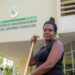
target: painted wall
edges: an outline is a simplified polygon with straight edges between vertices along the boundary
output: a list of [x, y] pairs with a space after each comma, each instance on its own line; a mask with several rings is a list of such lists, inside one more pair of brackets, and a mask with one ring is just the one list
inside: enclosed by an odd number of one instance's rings
[[[42, 33], [42, 28], [45, 21], [49, 20], [49, 19], [51, 16], [56, 18], [57, 21], [57, 4], [56, 0], [0, 0], [0, 12], [1, 10], [0, 15], [0, 21], [9, 20], [20, 18], [22, 18], [26, 17], [24, 18], [28, 17], [37, 16], [37, 20], [36, 25], [37, 26], [29, 28], [17, 29], [10, 30], [0, 31], [0, 42], [8, 42], [21, 41], [30, 40], [30, 38], [31, 38], [33, 34], [37, 33], [40, 37], [41, 40], [43, 38]], [[18, 7], [19, 11], [19, 15], [18, 13], [17, 17], [13, 18], [11, 18], [9, 13], [12, 8], [13, 7]]]
[[60, 18], [60, 23], [58, 32], [62, 34], [63, 33], [75, 32], [75, 15], [71, 15], [69, 16], [65, 16]]
[[[4, 42], [13, 42], [22, 41], [26, 41], [30, 40], [33, 34], [37, 33], [40, 37], [40, 39], [43, 39], [42, 32], [43, 25], [45, 21], [49, 20], [50, 17], [54, 17], [56, 20], [57, 23], [57, 0], [0, 0], [0, 27], [5, 21], [5, 24], [10, 23], [7, 21], [9, 21], [20, 18], [28, 18], [34, 16], [36, 16], [37, 17], [36, 26], [32, 27], [23, 28], [19, 29], [5, 30], [1, 30], [0, 33], [0, 43], [2, 44]], [[10, 17], [9, 13], [12, 8], [13, 7], [18, 7], [19, 11], [19, 14], [14, 18]], [[24, 62], [25, 64], [25, 61], [22, 63], [21, 59], [21, 58], [18, 58], [16, 57], [17, 60], [15, 61], [19, 63], [19, 64], [20, 68], [19, 71], [19, 75], [23, 75], [25, 66], [21, 66], [23, 65]], [[8, 55], [11, 60], [11, 57], [14, 61], [15, 60], [14, 56], [16, 55], [17, 55], [14, 50], [16, 50], [18, 50], [16, 49], [20, 47], [16, 46], [13, 47], [17, 47], [13, 50], [9, 48], [9, 46], [7, 47], [7, 52], [6, 50], [6, 49], [4, 49], [4, 45], [0, 47], [3, 47], [3, 50], [7, 53], [8, 50], [9, 52], [10, 50], [14, 51], [14, 53], [13, 51], [14, 55], [12, 58], [10, 55]], [[18, 56], [21, 56], [25, 54], [23, 53], [26, 52], [26, 50], [24, 50], [24, 52], [22, 50], [24, 49], [22, 48], [26, 49], [28, 47], [25, 47], [25, 45], [18, 51], [18, 54], [20, 53], [20, 55]], [[25, 59], [22, 58], [23, 61]], [[21, 53], [19, 51], [22, 51], [22, 52]], [[5, 53], [3, 56], [6, 55]], [[14, 46], [16, 44], [15, 42]], [[21, 62], [20, 64], [19, 62], [21, 61]], [[21, 54], [22, 53], [22, 55]]]

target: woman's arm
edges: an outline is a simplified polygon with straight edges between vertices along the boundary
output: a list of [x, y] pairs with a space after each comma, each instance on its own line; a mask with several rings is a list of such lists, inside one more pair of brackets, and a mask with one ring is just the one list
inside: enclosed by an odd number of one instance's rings
[[33, 51], [30, 59], [29, 66], [31, 66], [35, 65], [35, 60], [33, 56]]
[[[29, 66], [31, 66], [35, 65], [35, 60], [33, 56], [33, 51], [30, 59]], [[31, 39], [31, 45], [34, 41], [34, 45], [36, 43], [38, 35], [37, 37], [37, 35], [33, 35], [33, 37]]]
[[51, 70], [56, 64], [60, 59], [62, 55], [62, 54], [64, 51], [62, 44], [60, 41], [56, 41], [53, 45], [52, 49], [45, 63], [44, 63], [35, 70], [32, 72], [31, 71], [31, 75], [41, 75]]

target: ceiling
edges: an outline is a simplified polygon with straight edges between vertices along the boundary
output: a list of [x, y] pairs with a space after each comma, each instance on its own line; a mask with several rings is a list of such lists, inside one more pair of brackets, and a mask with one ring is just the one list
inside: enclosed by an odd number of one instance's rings
[[[21, 58], [27, 59], [29, 53], [30, 47], [30, 42], [28, 41], [22, 41], [18, 42], [14, 42], [4, 43], [0, 43], [0, 56], [2, 56], [15, 61], [18, 61], [18, 59], [23, 59]], [[36, 53], [39, 48], [43, 45], [44, 41], [42, 40], [38, 40], [34, 48], [35, 49], [37, 50], [34, 50], [34, 55]]]
[[67, 33], [60, 33], [59, 36], [59, 40], [61, 40], [63, 44], [64, 45], [75, 40], [75, 32], [69, 32]]

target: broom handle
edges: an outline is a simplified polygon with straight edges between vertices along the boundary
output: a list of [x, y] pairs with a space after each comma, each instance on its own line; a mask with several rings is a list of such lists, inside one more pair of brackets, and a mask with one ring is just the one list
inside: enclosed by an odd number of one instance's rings
[[24, 75], [27, 75], [27, 71], [30, 60], [32, 53], [34, 45], [34, 42], [32, 42], [29, 55], [28, 60], [26, 64], [26, 69], [25, 67]]

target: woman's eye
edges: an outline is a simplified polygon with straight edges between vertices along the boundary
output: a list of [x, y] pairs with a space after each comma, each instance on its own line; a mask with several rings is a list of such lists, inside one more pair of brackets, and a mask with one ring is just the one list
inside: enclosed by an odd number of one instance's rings
[[52, 32], [54, 30], [50, 29], [44, 29], [44, 31], [47, 31]]
[[44, 31], [47, 31], [45, 28]]
[[49, 31], [52, 31], [50, 28]]

